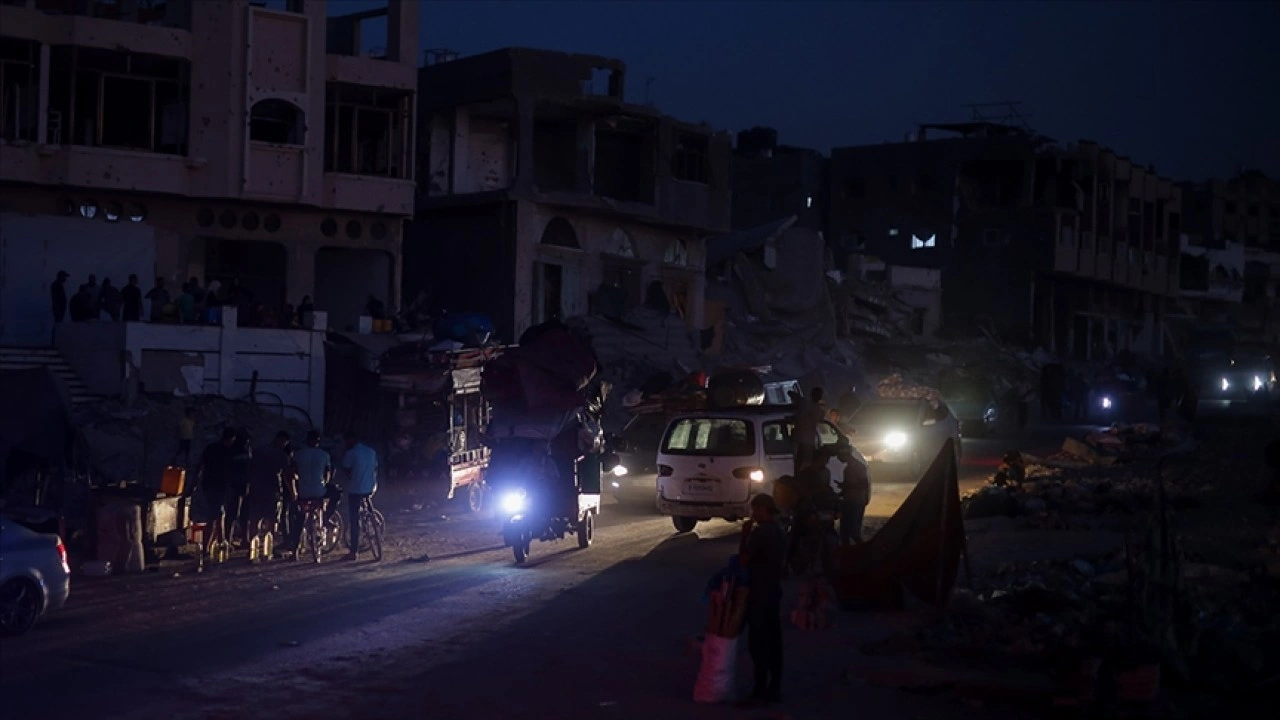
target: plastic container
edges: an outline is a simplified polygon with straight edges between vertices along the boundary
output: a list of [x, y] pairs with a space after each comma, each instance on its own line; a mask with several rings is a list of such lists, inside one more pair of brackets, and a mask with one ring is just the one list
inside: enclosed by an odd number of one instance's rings
[[160, 489], [162, 493], [171, 496], [182, 496], [185, 486], [185, 480], [186, 472], [184, 468], [174, 466], [170, 466], [166, 468], [162, 477]]

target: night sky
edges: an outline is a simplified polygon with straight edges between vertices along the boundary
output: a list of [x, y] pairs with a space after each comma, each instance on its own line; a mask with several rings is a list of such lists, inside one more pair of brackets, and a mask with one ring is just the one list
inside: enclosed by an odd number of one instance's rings
[[[448, 48], [467, 55], [507, 46], [525, 46], [619, 57], [628, 64], [628, 100], [644, 102], [646, 78], [653, 78], [650, 99], [667, 113], [733, 131], [759, 124], [776, 127], [782, 143], [820, 148], [901, 140], [917, 123], [968, 120], [967, 104], [1018, 99], [1036, 130], [1062, 142], [1090, 138], [1178, 180], [1228, 175], [1244, 164], [1280, 177], [1280, 3], [1274, 2], [861, 2], [577, 2], [425, 2], [422, 12], [423, 48]], [[330, 3], [334, 13], [362, 4], [347, 0]]]

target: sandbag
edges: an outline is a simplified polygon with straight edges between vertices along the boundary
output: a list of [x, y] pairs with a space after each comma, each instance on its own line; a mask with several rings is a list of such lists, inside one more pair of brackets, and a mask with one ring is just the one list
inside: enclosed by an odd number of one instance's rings
[[694, 690], [694, 701], [700, 703], [719, 703], [735, 700], [736, 671], [738, 643], [738, 638], [728, 638], [708, 633], [702, 643], [701, 663]]

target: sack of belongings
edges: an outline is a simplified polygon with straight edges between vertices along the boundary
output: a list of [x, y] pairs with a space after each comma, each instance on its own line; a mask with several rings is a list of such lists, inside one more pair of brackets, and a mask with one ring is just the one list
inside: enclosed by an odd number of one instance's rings
[[735, 699], [736, 659], [740, 634], [745, 622], [747, 594], [746, 576], [736, 556], [732, 556], [727, 566], [710, 580], [706, 594], [710, 607], [707, 630], [701, 646], [702, 659], [694, 690], [694, 701], [701, 703], [718, 703]]
[[763, 381], [757, 373], [748, 369], [718, 371], [707, 380], [707, 395], [713, 407], [728, 408], [763, 404], [765, 399], [765, 389]]

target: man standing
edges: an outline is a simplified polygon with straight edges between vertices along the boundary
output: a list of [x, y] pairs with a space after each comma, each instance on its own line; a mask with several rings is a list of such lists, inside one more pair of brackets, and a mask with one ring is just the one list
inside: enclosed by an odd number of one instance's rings
[[87, 284], [81, 284], [77, 292], [72, 297], [70, 301], [70, 315], [72, 323], [79, 322], [84, 322], [90, 320], [92, 316], [92, 307], [93, 303], [92, 296]]
[[298, 520], [290, 524], [290, 544], [296, 550], [298, 545], [303, 519], [300, 512], [308, 505], [322, 501], [326, 497], [332, 468], [330, 454], [320, 447], [321, 434], [317, 431], [313, 429], [307, 433], [304, 447], [295, 452], [294, 461], [297, 471], [296, 498], [294, 517]]
[[812, 463], [816, 447], [818, 423], [823, 419], [824, 413], [822, 405], [824, 393], [822, 388], [814, 387], [807, 401], [800, 392], [793, 392], [791, 396], [795, 409], [794, 429], [796, 446], [794, 458], [794, 474], [798, 474]]
[[265, 541], [266, 537], [275, 533], [279, 522], [280, 506], [285, 483], [291, 484], [290, 468], [292, 461], [286, 449], [290, 439], [287, 432], [280, 430], [270, 444], [254, 451], [249, 466], [249, 483], [247, 531], [250, 541], [250, 553], [253, 560], [255, 540], [263, 556], [269, 555], [269, 543]]
[[747, 621], [749, 632], [749, 647], [754, 670], [754, 690], [749, 702], [753, 704], [769, 704], [779, 702], [783, 661], [781, 604], [782, 598], [781, 582], [787, 543], [786, 533], [776, 520], [778, 508], [769, 494], [758, 494], [751, 501], [752, 518], [744, 524], [740, 544], [740, 562], [748, 571]]
[[63, 322], [66, 316], [68, 301], [65, 284], [70, 275], [65, 271], [61, 271], [57, 274], [55, 282], [51, 285], [51, 305], [55, 324]]
[[347, 450], [343, 458], [342, 465], [348, 478], [346, 490], [348, 498], [350, 552], [346, 559], [355, 560], [360, 546], [360, 530], [359, 515], [362, 502], [376, 492], [378, 463], [376, 453], [372, 448], [358, 441], [357, 436], [349, 432], [343, 435]]
[[113, 322], [119, 321], [122, 302], [122, 298], [121, 291], [115, 286], [111, 282], [110, 278], [104, 278], [102, 284], [100, 299], [100, 307], [102, 312], [106, 313]]
[[121, 292], [123, 311], [123, 321], [128, 322], [139, 322], [142, 314], [143, 296], [138, 285], [138, 278], [136, 274], [130, 274], [127, 286]]
[[198, 485], [205, 501], [210, 518], [211, 529], [206, 538], [206, 553], [213, 543], [227, 540], [226, 511], [229, 488], [229, 472], [236, 433], [234, 429], [227, 426], [224, 430], [220, 441], [206, 446], [202, 454], [198, 474]]
[[170, 297], [169, 293], [165, 287], [165, 279], [157, 276], [154, 288], [145, 295], [145, 298], [151, 302], [150, 317], [150, 321], [154, 323], [163, 321], [164, 307], [170, 303]]
[[98, 320], [101, 307], [100, 300], [100, 296], [101, 290], [97, 282], [96, 274], [90, 274], [86, 285], [90, 296], [89, 310], [90, 314], [86, 319], [93, 320]]
[[840, 523], [840, 540], [842, 545], [862, 542], [862, 531], [866, 506], [869, 504], [871, 490], [867, 467], [855, 459], [851, 450], [845, 447], [840, 453], [839, 458], [845, 465], [841, 484]]

